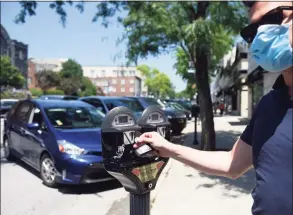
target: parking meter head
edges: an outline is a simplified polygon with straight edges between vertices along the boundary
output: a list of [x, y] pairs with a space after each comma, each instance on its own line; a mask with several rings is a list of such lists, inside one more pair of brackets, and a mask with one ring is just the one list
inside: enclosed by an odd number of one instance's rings
[[145, 109], [140, 118], [138, 122], [138, 124], [141, 128], [141, 133], [156, 131], [157, 132], [161, 135], [168, 140], [170, 140], [170, 134], [171, 136], [170, 129], [170, 124], [162, 109], [155, 105], [154, 106], [150, 106], [146, 109]]
[[[142, 115], [143, 119], [138, 120], [143, 127], [138, 125], [134, 114], [131, 110], [125, 107], [116, 107], [107, 114], [101, 126], [102, 136], [102, 147], [103, 163], [106, 170], [117, 179], [124, 187], [126, 191], [137, 194], [141, 194], [149, 192], [154, 189], [159, 176], [161, 172], [168, 160], [157, 156], [150, 156], [144, 157], [137, 154], [133, 146], [137, 137], [141, 136], [141, 131], [153, 131], [157, 130], [157, 127], [162, 127], [164, 124], [165, 117], [162, 111], [159, 109], [148, 108]], [[151, 121], [146, 115], [151, 113]], [[158, 113], [162, 115], [153, 116], [154, 113]], [[154, 122], [158, 116], [161, 120]]]
[[118, 165], [120, 165], [122, 161], [126, 162], [134, 159], [134, 154], [132, 153], [133, 149], [133, 145], [135, 140], [135, 137], [140, 135], [140, 128], [137, 124], [136, 119], [133, 112], [129, 108], [125, 107], [116, 107], [111, 110], [106, 116], [101, 126], [102, 136], [102, 150], [104, 165], [111, 163]]

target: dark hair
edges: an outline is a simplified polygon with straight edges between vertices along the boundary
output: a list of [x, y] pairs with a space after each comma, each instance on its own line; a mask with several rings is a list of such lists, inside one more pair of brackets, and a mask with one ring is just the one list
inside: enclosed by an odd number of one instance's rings
[[243, 1], [243, 4], [250, 9], [251, 9], [251, 7], [257, 2], [255, 1]]

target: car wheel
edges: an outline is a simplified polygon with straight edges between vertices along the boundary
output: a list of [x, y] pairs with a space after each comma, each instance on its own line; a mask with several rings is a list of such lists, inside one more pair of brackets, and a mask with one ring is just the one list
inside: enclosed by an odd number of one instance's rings
[[40, 171], [41, 177], [43, 181], [44, 184], [49, 187], [55, 187], [58, 185], [56, 181], [57, 170], [56, 169], [54, 163], [52, 159], [49, 155], [46, 154], [42, 156], [41, 161]]
[[4, 157], [9, 161], [14, 161], [15, 159], [16, 158], [12, 155], [10, 145], [7, 137], [5, 137], [4, 140], [3, 145]]

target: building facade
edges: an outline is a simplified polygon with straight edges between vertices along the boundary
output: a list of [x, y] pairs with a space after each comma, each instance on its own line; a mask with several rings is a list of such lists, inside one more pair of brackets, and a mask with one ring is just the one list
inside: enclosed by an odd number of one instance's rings
[[88, 78], [98, 87], [100, 87], [107, 96], [147, 96], [147, 89], [144, 85], [145, 78], [142, 75], [135, 67], [110, 66], [83, 66], [83, 75]]
[[[1, 55], [9, 56], [11, 60], [12, 65], [13, 65], [19, 69], [19, 70], [23, 75], [26, 80], [27, 80], [28, 76], [28, 66], [27, 62], [28, 58], [28, 45], [23, 43], [16, 40], [11, 39], [7, 32], [5, 28], [1, 25]], [[25, 88], [27, 88], [27, 81], [24, 87]]]
[[55, 58], [49, 59], [51, 58], [31, 58], [30, 61], [35, 64], [35, 69], [36, 73], [40, 71], [49, 70], [56, 72], [60, 72], [62, 68], [62, 64], [69, 60], [66, 58], [60, 58], [53, 59]]
[[249, 108], [248, 99], [249, 101], [248, 87], [246, 83], [246, 80], [248, 68], [248, 47], [246, 43], [237, 43], [235, 47], [226, 55], [224, 57], [222, 61], [218, 66], [215, 77], [212, 83], [211, 87], [211, 91], [213, 102], [220, 101], [225, 103], [226, 112], [232, 113], [244, 117], [249, 117]]
[[213, 102], [220, 101], [224, 102], [226, 108], [226, 112], [231, 112], [246, 118], [251, 118], [254, 110], [261, 98], [271, 90], [274, 83], [277, 78], [281, 73], [270, 73], [262, 69], [254, 60], [249, 51], [249, 46], [245, 43], [238, 43], [223, 59], [215, 73], [216, 75], [211, 84], [211, 93]]
[[30, 58], [28, 61], [28, 87], [29, 89], [34, 88], [38, 88], [38, 85], [36, 77], [36, 65]]

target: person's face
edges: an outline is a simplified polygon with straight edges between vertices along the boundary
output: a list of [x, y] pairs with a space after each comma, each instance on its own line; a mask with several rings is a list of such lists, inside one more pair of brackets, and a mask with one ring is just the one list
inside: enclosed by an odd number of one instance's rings
[[[250, 19], [251, 23], [255, 23], [259, 21], [263, 16], [271, 10], [280, 6], [292, 6], [293, 4], [292, 2], [256, 2], [253, 6], [250, 11]], [[292, 67], [282, 71], [282, 72], [286, 85], [292, 87], [293, 85], [293, 67]], [[288, 23], [292, 21], [293, 15], [292, 10], [283, 10], [284, 19], [282, 23], [283, 24]], [[293, 48], [292, 36], [292, 33], [289, 36], [290, 40], [290, 44]], [[291, 24], [289, 31], [290, 32], [293, 32], [292, 26]]]

